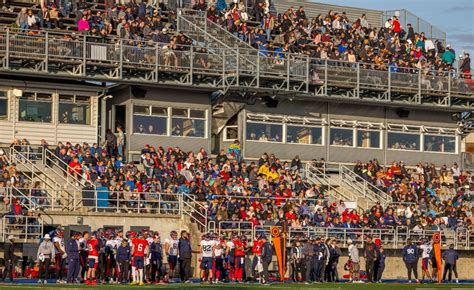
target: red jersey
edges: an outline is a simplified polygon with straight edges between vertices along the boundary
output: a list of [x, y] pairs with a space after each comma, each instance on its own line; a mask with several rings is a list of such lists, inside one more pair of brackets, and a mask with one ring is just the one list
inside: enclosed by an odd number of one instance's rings
[[89, 239], [88, 243], [87, 241], [88, 252], [88, 256], [91, 257], [98, 257], [99, 255], [99, 241], [96, 239]]
[[[234, 242], [235, 250], [235, 256], [237, 257], [241, 257], [245, 256], [245, 249], [246, 243], [239, 240], [235, 240]], [[244, 249], [239, 249], [237, 248], [241, 247]]]
[[255, 240], [253, 244], [252, 251], [254, 254], [259, 255], [260, 255], [262, 251], [263, 241], [261, 240]]
[[145, 250], [148, 245], [148, 243], [146, 240], [137, 238], [133, 240], [132, 243], [134, 247], [134, 251], [133, 256], [137, 256], [144, 257], [145, 255]]

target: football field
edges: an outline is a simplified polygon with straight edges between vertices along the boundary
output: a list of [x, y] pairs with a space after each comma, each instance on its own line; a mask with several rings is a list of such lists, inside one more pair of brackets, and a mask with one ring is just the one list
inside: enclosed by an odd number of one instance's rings
[[201, 289], [207, 289], [216, 290], [221, 289], [225, 290], [236, 289], [308, 289], [333, 290], [342, 290], [347, 289], [362, 290], [366, 289], [371, 290], [411, 290], [450, 289], [454, 290], [463, 289], [470, 289], [474, 290], [474, 284], [401, 284], [397, 283], [383, 284], [353, 284], [345, 283], [323, 284], [315, 284], [307, 285], [303, 284], [281, 283], [274, 283], [266, 286], [254, 284], [225, 284], [211, 285], [195, 283], [196, 284], [179, 284], [157, 285], [136, 286], [122, 285], [98, 285], [94, 286], [82, 285], [48, 284], [44, 285], [26, 284], [4, 284], [0, 285], [0, 290], [15, 289], [90, 289], [128, 289], [132, 288], [137, 289], [192, 289], [196, 290]]

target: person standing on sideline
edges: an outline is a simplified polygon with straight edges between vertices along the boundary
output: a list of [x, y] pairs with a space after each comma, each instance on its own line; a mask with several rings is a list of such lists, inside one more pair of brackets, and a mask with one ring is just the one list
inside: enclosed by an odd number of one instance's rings
[[54, 254], [54, 246], [52, 242], [49, 234], [46, 234], [38, 249], [37, 258], [39, 262], [39, 278], [38, 283], [42, 283], [46, 284], [47, 283], [49, 268], [51, 261], [52, 258]]
[[[456, 263], [459, 258], [459, 257], [458, 253], [454, 250], [454, 246], [452, 243], [447, 250], [442, 254], [442, 258], [445, 262], [443, 273], [443, 281], [446, 281], [446, 274], [448, 274], [448, 280], [447, 282], [451, 283], [452, 281], [452, 273], [455, 268]], [[456, 272], [455, 270], [456, 282], [457, 283], [459, 283]]]
[[76, 280], [78, 276], [80, 268], [79, 245], [79, 240], [81, 237], [81, 233], [77, 232], [76, 232], [71, 239], [69, 239], [66, 245], [66, 249], [68, 264], [67, 279], [67, 283], [71, 284], [76, 283]]
[[180, 269], [180, 274], [181, 282], [190, 283], [191, 273], [191, 268], [192, 250], [190, 242], [188, 233], [184, 230], [183, 230], [179, 239], [178, 244], [178, 253]]
[[270, 243], [267, 239], [265, 235], [261, 236], [262, 243], [263, 241], [261, 255], [260, 254], [263, 270], [262, 275], [263, 279], [260, 282], [265, 285], [268, 285], [269, 279], [269, 274], [268, 269], [271, 262], [272, 261], [273, 251], [272, 245]]
[[405, 263], [407, 269], [408, 277], [408, 283], [412, 282], [411, 278], [413, 273], [417, 283], [419, 283], [417, 270], [418, 268], [419, 252], [417, 246], [412, 244], [412, 240], [408, 238], [407, 243], [407, 244], [403, 249], [403, 260]]
[[308, 284], [312, 282], [314, 270], [313, 258], [314, 254], [314, 251], [313, 238], [309, 236], [303, 248], [303, 257], [305, 261], [305, 273], [304, 280], [306, 284]]
[[9, 277], [11, 282], [13, 282], [14, 261], [15, 256], [14, 255], [14, 246], [15, 248], [14, 237], [10, 234], [4, 244], [4, 259], [5, 267], [3, 272], [2, 279], [4, 281], [6, 280], [7, 274]]
[[337, 245], [337, 240], [333, 237], [330, 242], [330, 247], [329, 252], [330, 250], [330, 256], [329, 260], [330, 270], [328, 282], [339, 282], [339, 278], [337, 270], [338, 262], [339, 262], [339, 258], [342, 254], [341, 250], [340, 249]]
[[376, 282], [381, 283], [382, 283], [382, 276], [385, 268], [385, 264], [386, 256], [383, 246], [380, 246], [379, 251], [378, 264], [378, 268], [377, 273]]
[[[123, 151], [125, 143], [125, 134], [124, 134], [122, 126], [117, 126], [116, 143], [117, 141], [117, 153], [118, 155], [123, 157], [124, 152]], [[123, 160], [125, 160], [124, 158]]]
[[359, 251], [357, 247], [354, 242], [350, 239], [347, 240], [348, 245], [348, 249], [350, 262], [351, 266], [351, 271], [352, 275], [350, 279], [353, 283], [362, 283], [364, 282], [360, 280], [360, 262]]
[[425, 277], [431, 281], [431, 277], [430, 273], [429, 268], [431, 253], [433, 248], [431, 243], [427, 241], [426, 241], [420, 245], [422, 260], [422, 282], [424, 282], [425, 278]]
[[366, 236], [366, 242], [364, 246], [365, 266], [366, 268], [367, 282], [371, 283], [374, 282], [374, 274], [375, 262], [377, 259], [377, 252], [375, 248], [376, 247], [370, 236]]

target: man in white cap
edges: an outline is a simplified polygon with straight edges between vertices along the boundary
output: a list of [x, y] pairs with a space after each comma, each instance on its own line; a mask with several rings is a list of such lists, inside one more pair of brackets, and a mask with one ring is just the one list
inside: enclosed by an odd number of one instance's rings
[[351, 275], [350, 280], [351, 281], [355, 283], [363, 283], [360, 279], [360, 264], [359, 251], [357, 247], [351, 239], [347, 240], [349, 256], [350, 262], [351, 268], [350, 266], [351, 271]]
[[37, 258], [39, 262], [39, 278], [38, 283], [42, 283], [46, 284], [47, 282], [50, 263], [53, 256], [55, 252], [54, 251], [54, 245], [51, 240], [50, 234], [46, 234], [43, 240], [40, 244], [38, 249]]
[[13, 266], [14, 260], [14, 248], [15, 248], [13, 235], [9, 235], [6, 240], [4, 244], [4, 252], [5, 268], [2, 277], [2, 279], [4, 282], [8, 274], [9, 275], [10, 281], [13, 282], [13, 276], [14, 264]]

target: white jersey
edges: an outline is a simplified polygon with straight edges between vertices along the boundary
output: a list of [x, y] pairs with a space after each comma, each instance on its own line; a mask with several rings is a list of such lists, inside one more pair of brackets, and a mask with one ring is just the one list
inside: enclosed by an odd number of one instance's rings
[[[64, 259], [66, 255], [65, 251], [65, 248], [64, 239], [57, 236], [53, 238], [53, 243], [58, 243], [59, 247], [64, 253], [63, 257]], [[55, 251], [57, 251], [56, 248], [55, 246]]]
[[115, 239], [111, 240], [107, 240], [106, 242], [106, 246], [110, 248], [111, 249], [117, 249], [119, 247], [120, 243]]
[[213, 251], [214, 251], [214, 257], [222, 258], [225, 253], [225, 245], [219, 241], [215, 241], [215, 244], [216, 246]]
[[167, 255], [174, 256], [178, 256], [178, 244], [179, 240], [177, 239], [175, 240], [171, 238], [167, 238], [164, 243], [165, 244], [169, 244], [169, 249]]
[[420, 248], [422, 251], [422, 256], [423, 260], [425, 258], [430, 258], [430, 257], [432, 250], [432, 245], [426, 244], [422, 244], [420, 247]]
[[151, 245], [153, 242], [153, 238], [152, 237], [148, 237], [146, 240], [150, 246], [151, 246]]
[[202, 255], [203, 259], [204, 257], [208, 258], [213, 256], [213, 248], [216, 243], [214, 240], [208, 240], [210, 241], [205, 240], [201, 240], [200, 244], [201, 248]]

